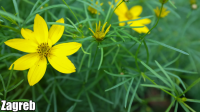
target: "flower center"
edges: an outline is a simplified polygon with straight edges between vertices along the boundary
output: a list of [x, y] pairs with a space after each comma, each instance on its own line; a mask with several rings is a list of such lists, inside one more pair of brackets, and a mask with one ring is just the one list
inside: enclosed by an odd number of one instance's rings
[[125, 15], [128, 19], [133, 19], [133, 16], [130, 11], [127, 11]]
[[105, 33], [101, 31], [97, 31], [97, 33], [96, 31], [94, 37], [98, 40], [103, 40], [104, 36], [105, 38]]
[[43, 43], [39, 45], [37, 51], [41, 57], [47, 57], [49, 55], [50, 51], [51, 48], [49, 47], [48, 43]]

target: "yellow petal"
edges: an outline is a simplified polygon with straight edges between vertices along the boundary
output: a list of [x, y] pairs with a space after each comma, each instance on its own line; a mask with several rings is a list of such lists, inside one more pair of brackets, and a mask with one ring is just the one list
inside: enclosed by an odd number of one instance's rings
[[103, 33], [105, 28], [105, 27], [107, 23], [107, 22], [103, 25], [102, 30]]
[[107, 29], [106, 29], [105, 34], [105, 36], [108, 32], [111, 26], [111, 23]]
[[[122, 0], [115, 0], [115, 2], [118, 2], [118, 4], [116, 5], [117, 9], [115, 10], [115, 14], [119, 16], [124, 16], [128, 10], [128, 8], [125, 2], [122, 2]], [[119, 1], [119, 2], [118, 2]], [[122, 3], [121, 2], [122, 2]], [[120, 3], [121, 3], [121, 4]], [[120, 4], [120, 5], [119, 4]], [[118, 6], [119, 5], [119, 6]], [[118, 7], [117, 6], [118, 6]]]
[[73, 54], [79, 50], [79, 49], [82, 45], [80, 43], [74, 42], [70, 42], [68, 43], [64, 43], [56, 45], [52, 47], [51, 52], [50, 54], [59, 55], [60, 57], [60, 55], [64, 56], [68, 56]]
[[[148, 27], [147, 27], [144, 25], [136, 21], [132, 22], [128, 22], [128, 24], [130, 24], [130, 26], [136, 26], [134, 27], [143, 26], [142, 28], [131, 28], [134, 30], [139, 33], [147, 33], [149, 31]], [[133, 24], [131, 24], [131, 23], [132, 23]]]
[[144, 26], [143, 28], [134, 28], [132, 29], [139, 33], [147, 33], [149, 31], [148, 27]]
[[[62, 37], [64, 30], [64, 26], [62, 25], [52, 25], [52, 26], [49, 31], [48, 36], [48, 38], [52, 41], [52, 45], [53, 45]], [[64, 19], [62, 18], [56, 21], [58, 23], [64, 23]]]
[[157, 6], [155, 10], [154, 8], [154, 11], [157, 17], [158, 16], [159, 16], [160, 11], [158, 7]]
[[[95, 32], [99, 31], [98, 30], [97, 23], [96, 24], [96, 28]], [[91, 31], [93, 31], [92, 29]], [[94, 33], [93, 32], [93, 34], [94, 34]]]
[[142, 12], [143, 8], [142, 10], [142, 6], [136, 5], [138, 6], [135, 6], [130, 9], [130, 13], [132, 14], [134, 18], [139, 16]]
[[22, 28], [21, 31], [22, 36], [27, 40], [31, 40], [35, 42], [36, 44], [37, 42], [37, 40], [36, 39], [33, 31], [29, 29], [26, 29]]
[[47, 62], [46, 58], [40, 58], [39, 61], [38, 61], [29, 69], [28, 74], [28, 81], [30, 86], [32, 86], [39, 82], [41, 80], [45, 73], [47, 66]]
[[143, 24], [150, 24], [151, 22], [151, 20], [147, 18], [145, 19], [143, 19], [136, 21]]
[[48, 28], [46, 23], [44, 19], [38, 14], [36, 14], [34, 21], [34, 26], [33, 27], [35, 35], [35, 37], [39, 44], [43, 43], [47, 43], [48, 35]]
[[170, 12], [171, 11], [164, 11], [166, 12], [162, 12], [161, 17], [163, 17], [167, 16]]
[[[128, 19], [124, 16], [120, 16], [122, 17], [118, 17], [119, 22], [123, 21], [127, 21]], [[125, 24], [125, 22], [121, 22], [123, 23], [119, 23], [119, 26], [124, 26]]]
[[9, 68], [10, 71], [11, 69], [13, 64], [14, 64], [14, 68], [12, 69], [17, 70], [25, 70], [31, 68], [39, 59], [39, 54], [37, 53], [30, 53], [32, 54], [27, 54], [23, 56], [18, 59], [13, 63], [12, 64]]
[[49, 63], [51, 64], [53, 68], [54, 68], [58, 71], [62, 73], [72, 73], [76, 71], [75, 69], [76, 69], [74, 65], [67, 57], [63, 56], [53, 55], [49, 55], [48, 58]]
[[99, 24], [98, 31], [100, 31], [101, 23], [101, 21], [99, 21]]
[[93, 34], [94, 35], [95, 35], [94, 31], [90, 28], [89, 29]]
[[5, 42], [4, 43], [9, 46], [13, 48], [24, 52], [31, 53], [37, 52], [37, 48], [39, 46], [34, 42], [30, 40], [22, 39], [11, 39]]

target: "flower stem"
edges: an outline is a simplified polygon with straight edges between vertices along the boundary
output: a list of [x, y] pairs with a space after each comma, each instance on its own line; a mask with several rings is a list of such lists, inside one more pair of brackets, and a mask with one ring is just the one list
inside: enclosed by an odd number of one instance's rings
[[[148, 66], [149, 60], [149, 51], [146, 43], [145, 40], [143, 41], [146, 51], [147, 55], [147, 59], [146, 63]], [[146, 67], [145, 70], [146, 72]]]
[[144, 42], [145, 48], [146, 48], [147, 52], [147, 64], [148, 66], [149, 54], [148, 49], [145, 41], [144, 41], [144, 37], [148, 34], [149, 34], [149, 32], [153, 30], [157, 25], [159, 21], [163, 7], [163, 4], [162, 4], [159, 16], [157, 21], [155, 25], [144, 35], [140, 38], [141, 42], [141, 43], [138, 48], [135, 56], [135, 63], [139, 71], [140, 71], [138, 64], [138, 60], [137, 59], [138, 53], [143, 42]]
[[163, 9], [163, 5], [162, 3], [159, 16], [155, 25], [144, 35], [140, 38], [141, 42], [142, 43], [144, 39], [144, 37], [152, 31], [157, 25], [160, 19], [162, 10]]
[[[66, 0], [62, 0], [64, 3], [69, 9], [76, 19], [78, 23], [79, 25], [80, 23], [76, 16], [68, 5], [65, 1]], [[84, 38], [84, 35], [82, 31], [78, 28], [77, 28], [81, 33]]]
[[[120, 5], [124, 2], [125, 1], [123, 1], [119, 3], [119, 5], [117, 5], [117, 8], [116, 6], [110, 17], [108, 21], [108, 25], [109, 24], [112, 17], [115, 11], [118, 7]], [[112, 8], [112, 3], [111, 6]]]
[[94, 58], [91, 66], [93, 66], [97, 53], [98, 49], [99, 42], [98, 41], [97, 48], [96, 49]]

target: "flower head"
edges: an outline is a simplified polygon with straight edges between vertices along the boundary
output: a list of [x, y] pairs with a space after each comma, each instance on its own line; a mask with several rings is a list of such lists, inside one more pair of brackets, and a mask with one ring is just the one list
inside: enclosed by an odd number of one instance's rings
[[195, 10], [196, 8], [197, 10], [198, 6], [196, 0], [190, 0], [191, 8]]
[[160, 2], [160, 3], [164, 4], [168, 2], [168, 0], [159, 0]]
[[101, 23], [99, 20], [99, 24], [98, 27], [96, 22], [96, 31], [95, 32], [91, 29], [89, 27], [89, 29], [93, 34], [93, 36], [96, 40], [101, 41], [102, 41], [108, 32], [111, 26], [110, 24], [109, 26], [106, 30], [104, 33], [104, 31], [105, 27], [107, 23], [107, 22], [103, 25], [102, 29], [100, 32]]
[[154, 11], [157, 17], [159, 17], [159, 14], [160, 16], [161, 18], [162, 16], [162, 18], [168, 15], [169, 12], [170, 14], [170, 11], [167, 11], [167, 9], [163, 7], [161, 14], [161, 16], [160, 13], [160, 10], [157, 6], [155, 10], [154, 8]]
[[197, 10], [198, 6], [197, 4], [193, 4], [192, 3], [191, 8], [195, 10], [196, 8]]
[[[115, 0], [115, 2], [118, 2], [117, 6], [119, 6], [115, 9], [115, 13], [118, 17], [119, 22], [120, 20], [119, 26], [124, 26], [125, 24], [126, 23], [122, 21], [126, 21], [135, 19], [139, 19], [140, 17], [138, 16], [142, 13], [142, 9], [143, 10], [141, 6], [137, 5], [138, 6], [134, 6], [129, 10], [125, 2], [122, 2], [122, 0]], [[141, 19], [139, 20], [127, 22], [130, 26], [135, 27], [142, 26], [142, 28], [131, 28], [134, 30], [139, 33], [147, 33], [149, 31], [148, 27], [144, 26], [147, 24], [151, 23], [151, 20], [149, 19]], [[108, 3], [111, 5], [111, 2]], [[112, 6], [113, 8], [113, 5]]]
[[[14, 70], [24, 70], [29, 69], [27, 78], [30, 86], [34, 85], [41, 80], [45, 73], [47, 66], [47, 58], [52, 67], [54, 68], [60, 72], [63, 73], [70, 73], [75, 72], [75, 67], [73, 63], [66, 57], [78, 51], [82, 44], [74, 42], [64, 43], [53, 46], [61, 37], [64, 31], [64, 26], [60, 25], [52, 25], [52, 26], [49, 31], [46, 23], [44, 19], [38, 14], [36, 14], [34, 21], [33, 32], [29, 29], [25, 29], [23, 28], [21, 29], [21, 33], [24, 38], [24, 39], [19, 38], [17, 39], [12, 39], [5, 42], [5, 44], [11, 47], [24, 52], [28, 53], [30, 53], [23, 56], [18, 59], [11, 65], [9, 69], [11, 69], [11, 68], [14, 63]], [[58, 23], [64, 23], [64, 19], [62, 18], [56, 21]]]
[[[94, 8], [90, 6], [89, 5], [88, 10], [91, 12], [89, 13], [96, 14], [98, 13], [100, 16], [100, 12], [99, 14], [98, 12], [95, 8], [97, 7], [93, 4], [90, 5], [94, 5], [92, 6], [96, 7]], [[99, 5], [98, 1], [96, 1], [96, 5]], [[102, 4], [104, 3], [100, 3], [100, 6], [104, 5]], [[90, 0], [92, 1], [94, 0]]]

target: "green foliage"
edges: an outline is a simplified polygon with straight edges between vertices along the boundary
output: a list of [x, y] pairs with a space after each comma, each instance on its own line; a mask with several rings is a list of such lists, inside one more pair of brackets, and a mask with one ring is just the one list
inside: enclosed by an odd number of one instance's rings
[[[200, 68], [200, 53], [199, 48], [200, 44], [199, 37], [199, 21], [200, 8], [192, 9], [189, 1], [179, 0], [130, 0], [126, 3], [129, 8], [136, 5], [140, 5], [144, 8], [140, 18], [124, 21], [125, 22], [137, 21], [148, 18], [153, 22], [146, 26], [150, 29], [148, 33], [142, 35], [136, 32], [131, 28], [142, 28], [145, 26], [130, 26], [127, 24], [124, 26], [119, 26], [118, 16], [113, 12], [116, 10], [109, 5], [107, 0], [21, 0], [0, 0], [0, 56], [0, 99], [10, 101], [27, 101], [32, 100], [36, 102], [36, 112], [103, 112], [160, 112], [164, 111], [169, 112], [173, 111], [176, 112], [180, 111], [193, 112], [200, 110], [199, 104], [200, 102], [199, 90], [200, 80], [199, 76]], [[22, 52], [9, 47], [4, 44], [5, 41], [15, 38], [22, 38], [21, 33], [21, 28], [26, 28], [33, 29], [34, 18], [36, 14], [40, 14], [46, 21], [49, 29], [51, 25], [56, 24], [65, 26], [64, 34], [58, 43], [75, 42], [83, 43], [78, 52], [68, 57], [76, 67], [76, 72], [71, 74], [64, 74], [57, 71], [49, 64], [43, 78], [33, 87], [29, 86], [27, 79], [27, 74], [28, 70], [22, 71], [12, 70], [7, 70], [16, 59], [26, 54]], [[95, 25], [100, 21], [107, 24], [106, 28], [111, 24], [110, 30], [102, 41], [96, 41], [89, 29], [95, 29]], [[157, 17], [153, 11], [157, 6], [161, 8], [165, 7], [171, 12], [164, 18]], [[89, 6], [97, 10], [100, 14], [93, 14], [88, 11]], [[63, 17], [66, 23], [56, 23], [55, 21]], [[168, 105], [153, 105], [154, 103], [159, 104], [160, 102]], [[115, 7], [114, 0], [111, 0]], [[164, 1], [163, 5], [159, 1]], [[103, 2], [102, 6], [98, 5]], [[199, 2], [195, 3], [199, 6]]]

